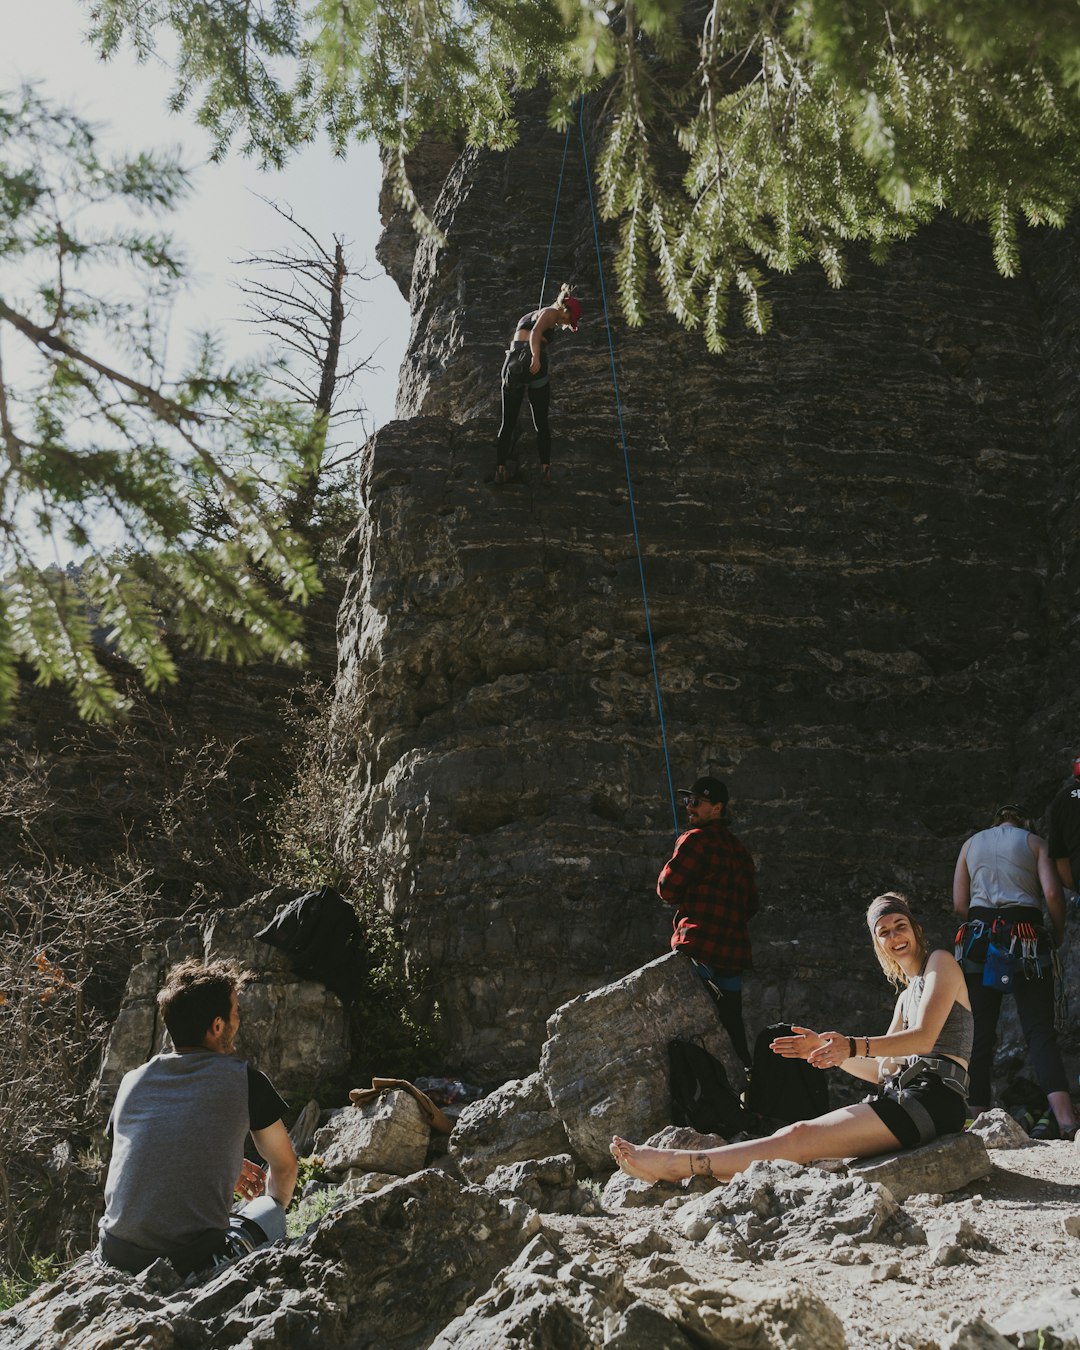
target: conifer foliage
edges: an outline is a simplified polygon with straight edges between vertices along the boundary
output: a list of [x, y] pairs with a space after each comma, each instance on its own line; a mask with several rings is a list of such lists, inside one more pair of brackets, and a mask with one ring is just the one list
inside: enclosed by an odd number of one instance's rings
[[[68, 684], [83, 717], [101, 720], [124, 706], [102, 654], [111, 650], [139, 669], [150, 689], [176, 676], [166, 634], [175, 633], [204, 654], [240, 661], [262, 655], [297, 663], [301, 656], [295, 607], [318, 588], [314, 570], [300, 542], [281, 522], [278, 504], [289, 483], [302, 473], [310, 428], [267, 390], [268, 371], [256, 364], [229, 365], [209, 336], [197, 341], [184, 367], [172, 374], [166, 347], [170, 304], [184, 279], [184, 266], [167, 235], [145, 224], [146, 216], [171, 209], [187, 192], [187, 175], [173, 158], [145, 154], [114, 160], [102, 153], [92, 127], [27, 90], [0, 97], [0, 721], [12, 704], [19, 660], [29, 663], [40, 682]], [[56, 564], [74, 549], [84, 560], [77, 571]]]
[[392, 151], [398, 194], [423, 224], [405, 172], [407, 153], [426, 131], [500, 149], [514, 140], [513, 93], [545, 79], [551, 91], [551, 120], [564, 126], [579, 95], [601, 89], [600, 203], [605, 216], [620, 221], [619, 296], [630, 323], [642, 322], [648, 277], [657, 276], [669, 310], [720, 352], [733, 301], [750, 327], [761, 332], [770, 322], [764, 277], [813, 261], [835, 286], [843, 283], [846, 249], [863, 240], [877, 259], [940, 210], [986, 224], [997, 267], [1007, 276], [1017, 271], [1019, 223], [1062, 225], [1080, 190], [1080, 7], [1068, 0], [728, 0], [418, 0], [273, 0], [87, 0], [99, 49], [109, 55], [126, 39], [148, 54], [160, 29], [171, 26], [180, 52], [174, 104], [194, 103], [222, 149], [238, 135], [245, 150], [273, 164], [322, 126], [342, 149], [354, 137], [373, 136]]

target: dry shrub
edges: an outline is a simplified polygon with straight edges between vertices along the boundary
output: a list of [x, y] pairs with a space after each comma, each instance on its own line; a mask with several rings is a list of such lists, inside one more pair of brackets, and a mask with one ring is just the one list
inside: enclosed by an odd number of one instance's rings
[[[40, 1257], [55, 1253], [63, 1259], [86, 1247], [100, 1187], [90, 1130], [88, 1089], [136, 947], [149, 936], [151, 901], [141, 876], [118, 883], [39, 854], [37, 863], [12, 865], [0, 878], [0, 1150], [0, 1277], [15, 1277]], [[0, 809], [8, 832], [23, 826], [24, 855], [32, 850], [43, 811], [39, 773], [0, 782]]]
[[298, 700], [284, 711], [288, 732], [282, 753], [288, 775], [280, 799], [266, 825], [277, 849], [275, 876], [279, 881], [306, 887], [329, 885], [344, 893], [358, 914], [369, 961], [365, 985], [350, 1010], [356, 1055], [351, 1069], [357, 1082], [384, 1071], [387, 1063], [395, 1064], [395, 1073], [407, 1077], [431, 1071], [438, 1058], [439, 1025], [437, 1004], [427, 988], [429, 974], [407, 958], [401, 931], [379, 901], [379, 886], [367, 850], [352, 844], [346, 849], [342, 828], [341, 806], [350, 794], [351, 749], [358, 742], [362, 707], [335, 702], [333, 689], [310, 680], [301, 687]]
[[101, 1200], [103, 1137], [94, 1133], [89, 1090], [140, 947], [152, 940], [158, 923], [213, 900], [244, 898], [262, 882], [246, 860], [244, 828], [231, 809], [234, 749], [212, 741], [186, 745], [166, 716], [154, 714], [129, 725], [76, 734], [59, 755], [21, 754], [9, 743], [0, 783], [0, 851], [7, 868], [0, 876], [0, 1280], [19, 1281], [44, 1254], [66, 1259], [89, 1246]]
[[282, 709], [287, 733], [282, 755], [286, 770], [280, 799], [266, 824], [273, 837], [279, 880], [299, 885], [326, 885], [369, 898], [375, 889], [363, 853], [344, 854], [341, 831], [341, 803], [347, 799], [352, 762], [342, 748], [357, 734], [350, 725], [361, 713], [335, 704], [333, 689], [310, 679], [300, 687], [296, 701]]

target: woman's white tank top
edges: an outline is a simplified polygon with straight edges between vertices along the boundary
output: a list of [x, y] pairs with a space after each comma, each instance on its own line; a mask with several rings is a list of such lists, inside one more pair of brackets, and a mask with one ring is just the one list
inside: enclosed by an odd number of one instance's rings
[[1003, 824], [978, 832], [969, 840], [966, 859], [970, 880], [971, 907], [1028, 906], [1042, 910], [1042, 893], [1039, 881], [1036, 859], [1028, 845], [1028, 832], [1009, 824]]

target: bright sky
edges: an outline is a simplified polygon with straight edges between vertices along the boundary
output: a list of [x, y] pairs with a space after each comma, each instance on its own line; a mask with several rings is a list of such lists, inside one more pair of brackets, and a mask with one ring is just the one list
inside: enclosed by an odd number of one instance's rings
[[247, 255], [300, 246], [298, 237], [258, 196], [292, 206], [295, 216], [327, 246], [336, 233], [350, 244], [353, 265], [375, 279], [356, 283], [360, 334], [351, 350], [355, 357], [378, 350], [374, 360], [382, 370], [363, 374], [358, 387], [371, 430], [393, 417], [398, 371], [408, 334], [409, 313], [397, 287], [377, 264], [374, 251], [381, 227], [378, 214], [380, 171], [375, 147], [358, 145], [343, 162], [322, 146], [307, 147], [281, 173], [261, 174], [255, 164], [234, 153], [222, 166], [208, 163], [209, 139], [186, 113], [169, 114], [165, 101], [173, 80], [161, 64], [138, 65], [130, 53], [122, 52], [108, 64], [98, 61], [83, 40], [87, 25], [86, 12], [73, 0], [0, 0], [0, 86], [8, 88], [25, 81], [39, 82], [39, 91], [101, 125], [103, 145], [118, 152], [181, 147], [183, 163], [197, 169], [191, 199], [166, 225], [183, 245], [197, 284], [191, 298], [176, 309], [174, 332], [210, 327], [221, 330], [231, 353], [246, 354], [259, 339], [239, 321], [243, 299], [235, 288], [242, 271], [231, 264]]

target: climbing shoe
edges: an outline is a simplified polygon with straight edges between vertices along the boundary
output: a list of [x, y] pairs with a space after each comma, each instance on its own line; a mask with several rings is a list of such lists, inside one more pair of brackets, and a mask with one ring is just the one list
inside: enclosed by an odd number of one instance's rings
[[1056, 1118], [1052, 1112], [1048, 1111], [1042, 1115], [1030, 1131], [1030, 1138], [1041, 1140], [1057, 1140], [1062, 1136]]

